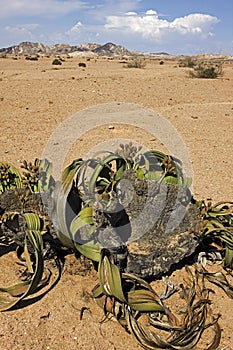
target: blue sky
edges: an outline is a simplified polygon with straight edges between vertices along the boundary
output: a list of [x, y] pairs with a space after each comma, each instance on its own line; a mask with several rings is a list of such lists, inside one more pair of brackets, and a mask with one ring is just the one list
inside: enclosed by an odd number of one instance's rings
[[57, 43], [65, 43], [75, 45], [91, 42], [103, 44], [107, 42], [112, 42], [124, 46], [130, 50], [138, 51], [159, 52], [163, 51], [174, 54], [190, 54], [209, 53], [233, 55], [233, 0], [227, 0], [104, 0], [0, 0], [0, 47], [7, 47], [25, 41], [41, 42], [49, 45]]

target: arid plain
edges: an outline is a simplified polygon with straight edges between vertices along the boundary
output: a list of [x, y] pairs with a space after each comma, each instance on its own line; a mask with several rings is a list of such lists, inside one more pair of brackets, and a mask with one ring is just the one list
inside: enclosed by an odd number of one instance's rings
[[[232, 175], [233, 157], [233, 101], [232, 97], [233, 81], [233, 62], [223, 63], [223, 75], [216, 79], [195, 79], [188, 76], [189, 69], [180, 67], [178, 60], [164, 60], [164, 64], [160, 64], [160, 60], [146, 60], [143, 69], [126, 68], [126, 63], [119, 59], [100, 58], [87, 60], [83, 58], [66, 58], [60, 67], [52, 65], [53, 58], [41, 57], [36, 61], [25, 60], [24, 56], [0, 58], [0, 106], [1, 138], [0, 159], [18, 166], [22, 160], [33, 161], [36, 157], [40, 158], [50, 136], [62, 122], [76, 113], [92, 106], [113, 102], [138, 104], [159, 113], [170, 122], [180, 135], [188, 150], [193, 169], [193, 194], [196, 199], [210, 199], [214, 202], [225, 200], [233, 200], [233, 179]], [[38, 349], [49, 350], [68, 349], [104, 350], [141, 349], [134, 339], [113, 319], [100, 324], [104, 314], [89, 296], [97, 281], [96, 272], [92, 269], [87, 271], [71, 254], [67, 259], [62, 277], [58, 284], [40, 300], [25, 307], [0, 314], [0, 349], [15, 350]], [[163, 150], [163, 145], [151, 134], [140, 128], [127, 125], [113, 124], [114, 128], [104, 125], [87, 132], [75, 143], [67, 156], [66, 162], [84, 155], [96, 145], [108, 139], [129, 138], [145, 145], [150, 148]], [[213, 292], [211, 296], [213, 312], [222, 314], [219, 322], [222, 329], [221, 349], [229, 350], [233, 349], [232, 322], [233, 324], [232, 301], [218, 288], [211, 285]], [[17, 268], [15, 254], [12, 252], [0, 258], [1, 286], [15, 281]], [[183, 271], [176, 271], [171, 277], [172, 281], [178, 284], [182, 282]], [[197, 349], [208, 349], [208, 336], [204, 337]], [[90, 311], [85, 313], [81, 321], [79, 312], [84, 305]], [[153, 287], [162, 290], [162, 283], [153, 282]], [[85, 62], [86, 67], [79, 67], [78, 62]]]

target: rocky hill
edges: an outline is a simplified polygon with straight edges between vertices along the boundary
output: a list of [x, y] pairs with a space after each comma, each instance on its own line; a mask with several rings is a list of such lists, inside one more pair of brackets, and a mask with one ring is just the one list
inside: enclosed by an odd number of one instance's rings
[[23, 42], [18, 45], [11, 46], [6, 48], [0, 48], [0, 53], [5, 54], [12, 54], [19, 55], [17, 54], [28, 55], [56, 55], [86, 53], [91, 53], [104, 56], [130, 56], [133, 54], [122, 46], [111, 43], [107, 43], [103, 45], [97, 44], [83, 44], [78, 46], [74, 46], [66, 44], [57, 44], [49, 46], [39, 43], [30, 42], [26, 41], [28, 42]]

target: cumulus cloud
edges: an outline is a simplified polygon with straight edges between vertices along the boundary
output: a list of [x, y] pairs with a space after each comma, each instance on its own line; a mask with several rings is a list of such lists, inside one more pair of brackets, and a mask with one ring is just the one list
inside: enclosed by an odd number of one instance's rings
[[218, 18], [210, 15], [197, 13], [177, 18], [172, 21], [170, 21], [160, 18], [157, 12], [153, 10], [148, 10], [142, 16], [134, 12], [129, 12], [124, 15], [120, 16], [108, 16], [106, 21], [105, 28], [109, 30], [121, 30], [142, 35], [142, 37], [159, 41], [165, 36], [168, 36], [169, 34], [190, 35], [194, 35], [202, 37], [213, 35], [211, 31], [214, 25], [219, 22]]
[[0, 17], [15, 17], [23, 15], [29, 16], [48, 15], [57, 15], [61, 14], [64, 15], [69, 13], [75, 10], [78, 10], [86, 7], [86, 3], [81, 0], [39, 0], [41, 1], [35, 0], [12, 0], [8, 1], [4, 0], [0, 0], [0, 6], [1, 10], [0, 13]]

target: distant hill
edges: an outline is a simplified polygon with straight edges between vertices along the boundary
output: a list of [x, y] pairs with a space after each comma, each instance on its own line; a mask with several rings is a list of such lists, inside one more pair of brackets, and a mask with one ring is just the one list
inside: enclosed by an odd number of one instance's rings
[[[0, 54], [2, 55], [6, 54], [19, 55], [44, 55], [49, 56], [62, 55], [91, 57], [94, 56], [120, 57], [137, 58], [160, 59], [169, 60], [178, 59], [182, 59], [187, 56], [181, 55], [176, 55], [170, 54], [166, 52], [145, 52], [131, 51], [127, 50], [124, 46], [119, 45], [109, 42], [103, 45], [94, 43], [88, 43], [79, 45], [59, 44], [51, 45], [49, 46], [42, 43], [26, 41], [16, 45], [5, 48], [0, 48]], [[226, 62], [228, 61], [232, 62], [233, 56], [218, 55], [208, 54], [195, 55], [197, 60], [203, 60], [222, 61]]]
[[0, 53], [7, 54], [12, 54], [19, 55], [17, 54], [30, 55], [54, 55], [90, 53], [98, 55], [107, 56], [132, 56], [132, 53], [122, 46], [111, 43], [107, 43], [103, 45], [97, 44], [83, 44], [78, 46], [74, 46], [66, 44], [57, 44], [49, 46], [45, 45], [41, 43], [37, 43], [26, 41], [28, 42], [23, 42], [18, 45], [11, 46], [6, 48], [1, 48]]

